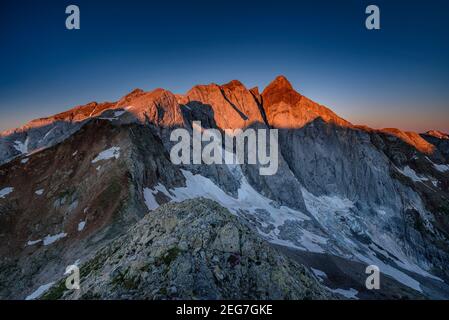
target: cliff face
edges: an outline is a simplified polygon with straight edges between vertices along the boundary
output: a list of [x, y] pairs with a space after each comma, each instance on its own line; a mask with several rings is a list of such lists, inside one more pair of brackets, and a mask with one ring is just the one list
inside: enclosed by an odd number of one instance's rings
[[227, 84], [220, 86], [215, 84], [195, 86], [184, 96], [180, 96], [179, 103], [194, 108], [209, 107], [213, 114], [213, 118], [218, 127], [222, 129], [237, 129], [249, 127], [252, 123], [264, 123], [260, 108], [252, 93], [239, 81], [234, 80]]
[[[224, 85], [198, 85], [184, 95], [176, 95], [163, 89], [147, 92], [137, 89], [116, 102], [91, 103], [45, 119], [36, 120], [21, 128], [2, 133], [0, 140], [0, 279], [0, 298], [24, 298], [43, 285], [56, 283], [62, 279], [66, 266], [79, 260], [84, 293], [60, 292], [58, 285], [49, 291], [50, 297], [149, 298], [319, 298], [334, 297], [371, 298], [449, 298], [447, 265], [449, 261], [449, 171], [446, 134], [432, 132], [421, 135], [393, 129], [377, 130], [353, 125], [322, 106], [297, 93], [285, 77], [278, 77], [260, 94], [257, 88], [249, 90], [240, 82], [234, 81]], [[279, 129], [279, 169], [274, 176], [260, 176], [257, 165], [174, 165], [169, 159], [171, 130], [181, 127], [191, 130], [196, 119], [206, 127], [221, 129], [274, 128]], [[364, 267], [370, 264], [378, 265], [387, 284], [387, 290], [374, 293], [366, 289]], [[238, 234], [240, 248], [231, 252], [218, 248], [219, 241], [229, 244], [232, 234]], [[273, 245], [290, 254], [284, 255], [272, 250]], [[174, 271], [185, 270], [185, 276], [177, 278]], [[149, 270], [163, 276], [155, 278]], [[354, 272], [340, 274], [345, 268]], [[199, 234], [205, 242], [199, 244]]]
[[334, 123], [340, 126], [351, 127], [350, 123], [339, 117], [329, 109], [314, 102], [295, 91], [289, 81], [284, 77], [280, 76], [267, 86], [262, 93], [263, 104], [268, 123], [273, 127], [277, 128], [294, 129], [298, 129], [318, 118], [320, 118], [328, 123]]

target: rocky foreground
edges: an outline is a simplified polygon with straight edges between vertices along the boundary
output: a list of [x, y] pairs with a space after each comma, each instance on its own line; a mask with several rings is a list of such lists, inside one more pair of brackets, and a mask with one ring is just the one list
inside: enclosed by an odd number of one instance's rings
[[227, 210], [211, 200], [203, 199], [195, 199], [176, 204], [167, 204], [147, 215], [124, 235], [96, 253], [94, 257], [81, 265], [82, 282], [80, 291], [67, 291], [63, 280], [44, 295], [42, 299], [325, 299], [337, 297], [322, 286], [313, 274], [304, 267], [270, 246], [257, 234]]

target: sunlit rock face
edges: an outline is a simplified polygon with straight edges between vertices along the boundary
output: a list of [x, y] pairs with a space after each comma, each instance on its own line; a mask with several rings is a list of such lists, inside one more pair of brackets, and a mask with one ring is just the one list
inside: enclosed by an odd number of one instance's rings
[[[449, 262], [449, 173], [447, 135], [437, 131], [420, 135], [395, 129], [376, 130], [352, 124], [297, 92], [285, 77], [279, 76], [260, 95], [258, 88], [248, 89], [236, 79], [225, 85], [198, 85], [185, 94], [174, 94], [161, 88], [148, 92], [136, 89], [116, 102], [90, 103], [50, 117], [33, 121], [23, 127], [1, 133], [0, 141], [0, 254], [3, 259], [0, 264], [0, 297], [21, 299], [26, 297], [81, 298], [58, 290], [66, 266], [78, 261], [88, 288], [83, 298], [157, 298], [180, 297], [188, 299], [198, 297], [197, 291], [205, 292], [204, 298], [260, 298], [267, 292], [266, 298], [449, 298], [447, 266]], [[192, 131], [192, 121], [200, 121], [204, 127], [220, 129], [275, 128], [279, 130], [279, 168], [273, 176], [259, 175], [259, 165], [174, 165], [170, 160], [170, 134], [173, 129], [182, 128]], [[385, 283], [382, 290], [374, 292], [365, 288], [365, 267], [371, 263], [379, 266]], [[141, 265], [118, 256], [138, 252], [138, 261], [147, 269], [162, 273], [165, 277], [136, 276]], [[100, 276], [112, 270], [129, 270], [130, 280], [116, 273], [109, 278]], [[231, 250], [236, 233], [252, 250], [243, 250], [242, 241]], [[260, 279], [256, 287], [246, 290], [247, 279]], [[203, 234], [208, 240], [200, 245], [194, 235]], [[103, 269], [93, 270], [99, 260], [107, 261]], [[147, 233], [160, 227], [166, 231], [154, 235]], [[151, 238], [148, 243], [141, 244], [138, 235]], [[193, 266], [201, 266], [202, 277], [193, 271]], [[187, 271], [182, 279], [173, 275], [181, 270]], [[304, 276], [299, 280], [291, 278], [296, 271]], [[200, 288], [193, 285], [195, 277], [200, 277]], [[109, 252], [118, 243], [121, 251]], [[249, 275], [244, 280], [236, 273]], [[251, 256], [255, 249], [261, 256]], [[179, 250], [173, 255], [175, 245]]]
[[327, 108], [314, 102], [295, 91], [289, 81], [285, 77], [280, 76], [267, 86], [262, 93], [263, 104], [268, 123], [273, 127], [291, 129], [300, 128], [318, 118], [322, 119], [326, 122], [331, 122], [343, 126], [351, 126], [351, 124], [338, 116]]
[[217, 126], [222, 129], [239, 129], [248, 127], [255, 123], [265, 123], [261, 111], [257, 101], [254, 96], [241, 82], [235, 80], [221, 86], [214, 84], [194, 86], [185, 96], [180, 97], [179, 102], [189, 107], [196, 108], [210, 108]]

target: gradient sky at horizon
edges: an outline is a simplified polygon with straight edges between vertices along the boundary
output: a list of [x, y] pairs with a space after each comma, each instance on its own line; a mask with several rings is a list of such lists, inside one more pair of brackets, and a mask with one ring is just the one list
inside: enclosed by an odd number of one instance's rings
[[[199, 0], [170, 1], [42, 0], [1, 0], [0, 6], [0, 131], [16, 127], [38, 117], [48, 116], [91, 101], [114, 101], [136, 88], [148, 90], [160, 87], [182, 94], [196, 84], [227, 82], [236, 78], [249, 87], [258, 86], [262, 89], [279, 74], [284, 74], [298, 91], [319, 103], [324, 104], [349, 121], [378, 128], [393, 127], [420, 132], [433, 129], [449, 132], [449, 1], [373, 0], [258, 1], [228, 0], [224, 2]], [[365, 7], [376, 3], [381, 9], [381, 31], [368, 31], [365, 27]], [[65, 30], [65, 7], [70, 4], [78, 4], [81, 12], [81, 30]]]

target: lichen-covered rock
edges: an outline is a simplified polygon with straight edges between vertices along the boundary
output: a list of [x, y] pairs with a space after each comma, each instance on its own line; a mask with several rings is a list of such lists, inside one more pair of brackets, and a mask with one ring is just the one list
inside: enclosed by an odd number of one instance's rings
[[43, 298], [84, 299], [96, 298], [105, 299], [320, 299], [336, 297], [323, 288], [305, 267], [294, 262], [272, 247], [227, 210], [211, 200], [195, 199], [176, 204], [167, 204], [147, 215], [124, 235], [97, 253], [95, 257], [81, 266], [81, 292], [77, 292], [60, 290], [61, 285], [54, 286]]

